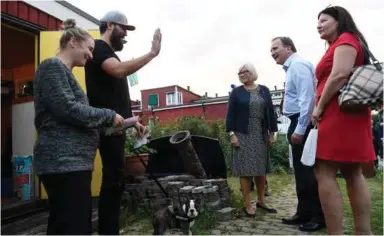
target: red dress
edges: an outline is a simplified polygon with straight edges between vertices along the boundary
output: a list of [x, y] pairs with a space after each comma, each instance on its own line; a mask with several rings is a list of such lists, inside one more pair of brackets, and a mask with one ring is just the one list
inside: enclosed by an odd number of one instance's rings
[[[317, 159], [341, 162], [370, 162], [376, 159], [374, 154], [371, 120], [371, 111], [368, 107], [363, 113], [355, 114], [347, 114], [340, 111], [337, 99], [338, 93], [325, 108], [322, 119], [319, 123], [318, 128]], [[358, 40], [353, 34], [347, 33], [342, 33], [329, 47], [327, 51], [318, 64], [316, 70], [316, 76], [318, 81], [316, 99], [317, 103], [322, 93], [326, 82], [332, 70], [334, 53], [337, 46], [347, 44], [354, 47], [358, 52], [357, 57], [355, 62], [355, 66], [362, 65], [364, 57], [363, 51]]]

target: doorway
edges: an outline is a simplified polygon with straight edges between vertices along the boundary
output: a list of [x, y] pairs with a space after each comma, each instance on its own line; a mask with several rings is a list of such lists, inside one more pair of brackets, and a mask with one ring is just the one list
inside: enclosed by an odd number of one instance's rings
[[[27, 112], [33, 114], [33, 95], [31, 89], [31, 85], [34, 77], [37, 54], [36, 52], [37, 38], [35, 34], [24, 31], [14, 26], [1, 23], [1, 52], [1, 133], [1, 181], [2, 189], [1, 194], [2, 208], [20, 202], [31, 200], [34, 198], [35, 183], [33, 181], [33, 174], [29, 174], [27, 180], [25, 175], [19, 176], [15, 175], [15, 156], [31, 155], [34, 150], [28, 150], [28, 154], [20, 152], [26, 144], [22, 137], [27, 135], [22, 133], [26, 122], [25, 119], [31, 119], [33, 115], [25, 116], [23, 112]], [[19, 165], [20, 168], [25, 168], [25, 165]]]

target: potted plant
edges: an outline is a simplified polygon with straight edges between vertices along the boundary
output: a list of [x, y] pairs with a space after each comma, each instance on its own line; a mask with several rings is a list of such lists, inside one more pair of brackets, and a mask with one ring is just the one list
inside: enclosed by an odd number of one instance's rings
[[148, 164], [148, 159], [150, 154], [155, 153], [155, 150], [150, 148], [146, 145], [143, 145], [135, 150], [134, 145], [136, 141], [136, 130], [129, 129], [126, 131], [125, 154], [125, 168], [127, 172], [127, 174], [134, 177], [141, 176], [145, 175], [146, 171], [145, 166], [141, 163], [140, 159], [144, 161], [145, 164]]

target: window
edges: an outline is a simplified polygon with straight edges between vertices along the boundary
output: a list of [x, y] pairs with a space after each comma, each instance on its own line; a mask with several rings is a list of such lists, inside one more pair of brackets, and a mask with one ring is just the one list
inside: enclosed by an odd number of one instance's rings
[[150, 96], [149, 94], [148, 105], [149, 106], [159, 106], [159, 103], [158, 94], [151, 94]]
[[175, 94], [174, 92], [170, 92], [166, 94], [166, 105], [178, 105], [183, 104], [183, 94], [179, 92], [177, 92], [177, 99], [175, 99]]

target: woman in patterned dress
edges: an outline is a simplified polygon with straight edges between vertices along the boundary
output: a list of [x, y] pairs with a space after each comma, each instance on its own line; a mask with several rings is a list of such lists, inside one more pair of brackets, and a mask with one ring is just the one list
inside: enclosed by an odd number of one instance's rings
[[321, 39], [326, 40], [329, 44], [329, 48], [318, 64], [316, 70], [316, 76], [318, 80], [316, 105], [312, 117], [313, 124], [318, 123], [318, 134], [315, 172], [318, 183], [319, 193], [327, 227], [328, 234], [342, 234], [342, 200], [341, 192], [335, 176], [339, 168], [346, 181], [348, 194], [351, 204], [355, 225], [355, 234], [371, 235], [370, 216], [371, 206], [370, 193], [362, 172], [361, 164], [375, 161], [375, 155], [372, 143], [371, 111], [368, 107], [362, 112], [354, 114], [341, 112], [338, 103], [339, 90], [347, 83], [351, 70], [355, 66], [366, 64], [368, 58], [365, 54], [360, 40], [366, 44], [364, 37], [357, 28], [351, 15], [346, 9], [336, 6], [332, 6], [321, 11], [318, 15], [318, 30]]
[[233, 89], [229, 98], [226, 125], [227, 131], [231, 137], [231, 142], [234, 149], [231, 166], [233, 176], [240, 176], [240, 184], [245, 204], [244, 210], [248, 216], [254, 216], [256, 212], [251, 203], [250, 194], [250, 186], [252, 178], [255, 178], [257, 190], [257, 207], [272, 213], [276, 213], [276, 210], [267, 206], [265, 200], [265, 176], [270, 170], [270, 162], [268, 154], [268, 148], [275, 140], [274, 132], [277, 132], [277, 121], [269, 90], [266, 86], [261, 85], [254, 83], [257, 79], [257, 73], [251, 62], [241, 66], [238, 74], [240, 81], [243, 85]]

